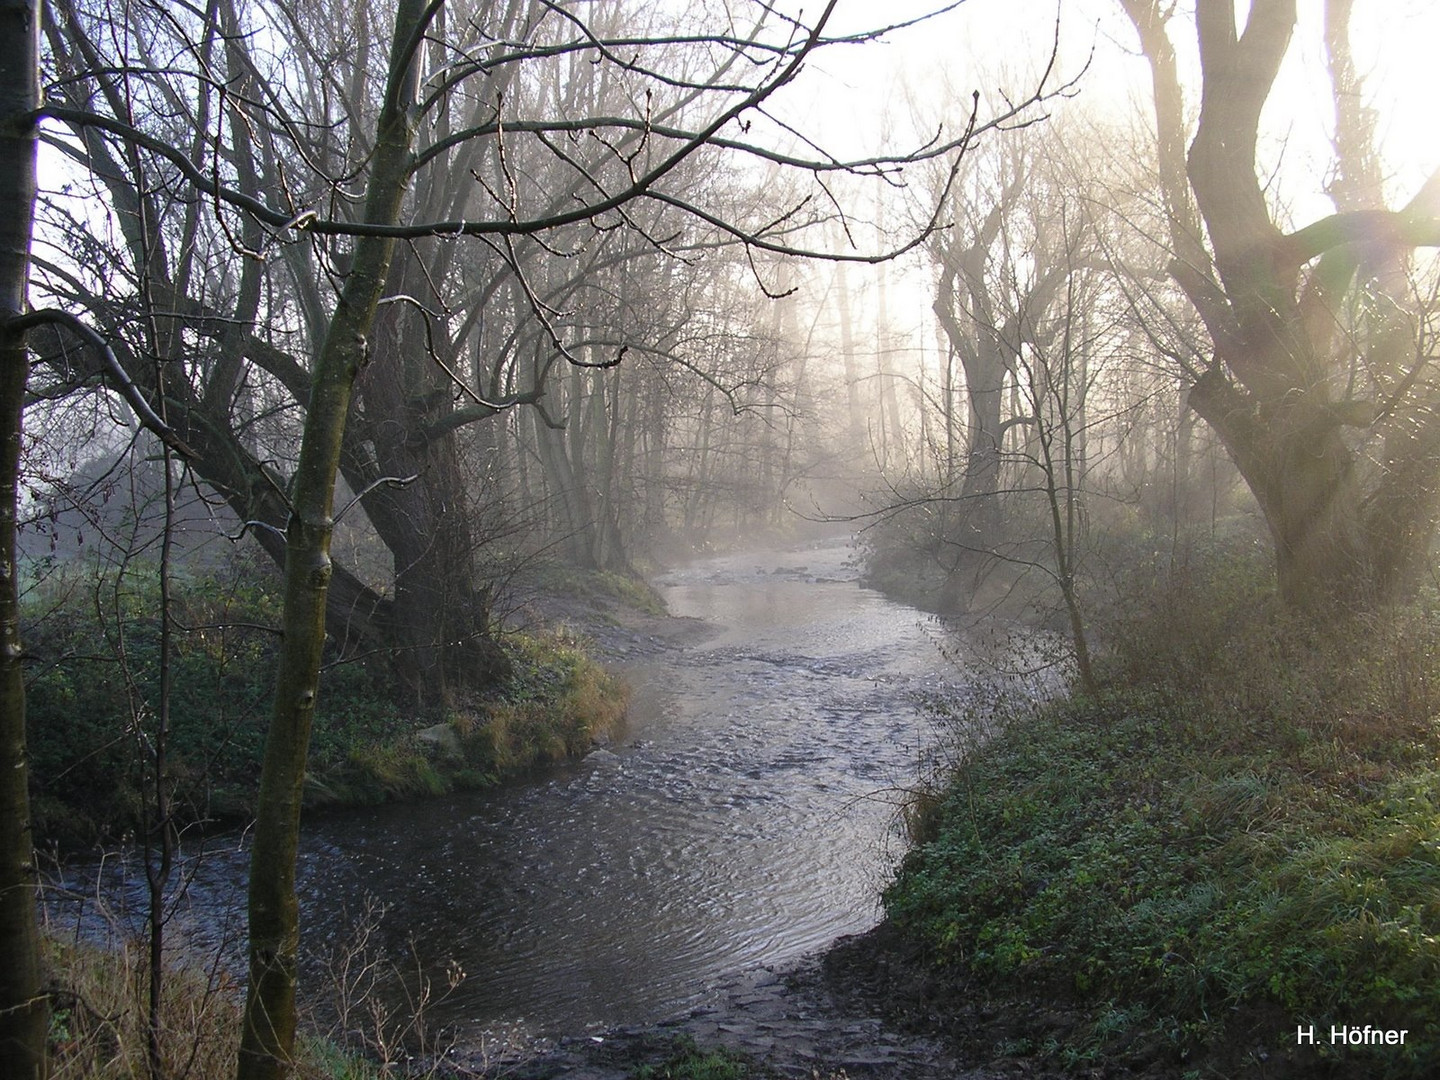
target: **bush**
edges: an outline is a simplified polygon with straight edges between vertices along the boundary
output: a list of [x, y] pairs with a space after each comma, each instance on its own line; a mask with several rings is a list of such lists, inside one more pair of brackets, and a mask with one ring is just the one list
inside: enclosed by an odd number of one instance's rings
[[[433, 1029], [432, 1008], [456, 989], [465, 976], [452, 962], [445, 972], [445, 985], [437, 985], [376, 947], [375, 933], [382, 910], [372, 902], [358, 915], [351, 935], [338, 941], [320, 963], [318, 999], [307, 1001], [307, 1017], [297, 1044], [297, 1080], [372, 1080], [401, 1075], [421, 1080], [440, 1075], [448, 1042], [444, 1032]], [[105, 949], [46, 935], [43, 960], [52, 1009], [49, 1042], [53, 1080], [128, 1080], [151, 1075], [148, 1058], [150, 974], [146, 948], [117, 934]], [[234, 1076], [244, 995], [212, 957], [185, 955], [164, 969], [159, 1047], [162, 1076], [206, 1078]]]

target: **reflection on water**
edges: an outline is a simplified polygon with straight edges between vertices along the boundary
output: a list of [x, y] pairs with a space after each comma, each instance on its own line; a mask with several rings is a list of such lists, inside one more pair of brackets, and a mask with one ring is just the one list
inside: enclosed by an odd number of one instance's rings
[[[841, 544], [809, 550], [721, 558], [671, 573], [659, 581], [674, 614], [710, 620], [719, 632], [702, 646], [668, 652], [628, 671], [634, 690], [628, 730], [612, 751], [503, 790], [325, 816], [307, 824], [300, 879], [306, 939], [319, 948], [343, 938], [370, 896], [386, 907], [382, 933], [393, 945], [410, 941], [423, 968], [439, 973], [453, 958], [470, 976], [444, 1006], [445, 1018], [471, 1030], [516, 1023], [531, 1032], [576, 1032], [592, 1025], [651, 1022], [699, 1000], [716, 977], [761, 962], [782, 962], [873, 924], [888, 858], [895, 788], [909, 781], [932, 732], [914, 704], [918, 691], [941, 689], [941, 660], [926, 616], [858, 586]], [[242, 906], [243, 857], [234, 841], [208, 855], [190, 892], [191, 926], [211, 938]]]

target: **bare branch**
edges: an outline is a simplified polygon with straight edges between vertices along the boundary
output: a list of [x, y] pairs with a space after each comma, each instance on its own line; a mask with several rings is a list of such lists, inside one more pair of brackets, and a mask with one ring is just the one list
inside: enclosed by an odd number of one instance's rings
[[195, 454], [156, 413], [121, 365], [109, 343], [102, 335], [76, 316], [60, 309], [47, 308], [33, 311], [10, 320], [10, 328], [23, 332], [42, 325], [54, 325], [63, 326], [97, 352], [100, 357], [108, 377], [130, 406], [143, 426], [184, 458], [193, 458]]

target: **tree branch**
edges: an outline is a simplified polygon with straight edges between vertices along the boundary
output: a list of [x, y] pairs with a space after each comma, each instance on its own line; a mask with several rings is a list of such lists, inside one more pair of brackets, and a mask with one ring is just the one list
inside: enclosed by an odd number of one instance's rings
[[190, 459], [197, 456], [157, 414], [124, 369], [105, 337], [77, 317], [60, 309], [47, 308], [33, 311], [10, 320], [11, 328], [22, 333], [41, 325], [54, 325], [63, 326], [97, 352], [100, 357], [108, 377], [130, 406], [143, 426], [184, 458]]

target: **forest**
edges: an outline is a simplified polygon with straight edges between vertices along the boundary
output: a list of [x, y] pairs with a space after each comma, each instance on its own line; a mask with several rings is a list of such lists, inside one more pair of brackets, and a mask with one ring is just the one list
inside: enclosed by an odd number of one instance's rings
[[[748, 0], [0, 0], [0, 414], [4, 446], [0, 573], [0, 1074], [6, 1077], [769, 1076], [1021, 1076], [1429, 1076], [1440, 1058], [1440, 377], [1440, 145], [1431, 113], [1440, 15], [1420, 0], [1047, 0], [801, 4]], [[830, 979], [809, 1033], [736, 1010], [706, 1022], [699, 994], [754, 979], [757, 965], [792, 974], [777, 1015]], [[461, 849], [498, 899], [444, 896], [496, 922], [430, 922], [435, 868]], [[136, 918], [69, 932], [59, 903], [96, 904], [108, 863], [129, 866]], [[235, 941], [195, 944], [190, 912], [231, 866]], [[388, 880], [325, 860], [360, 839], [407, 845]], [[337, 929], [331, 907], [372, 892], [359, 926]], [[524, 910], [558, 955], [525, 953]], [[522, 1032], [503, 1054], [479, 1016]], [[367, 951], [407, 939], [408, 967]], [[887, 1034], [841, 1021], [841, 998]], [[574, 908], [548, 906], [574, 876]], [[671, 924], [680, 907], [720, 921]], [[352, 951], [316, 959], [352, 929]]]

